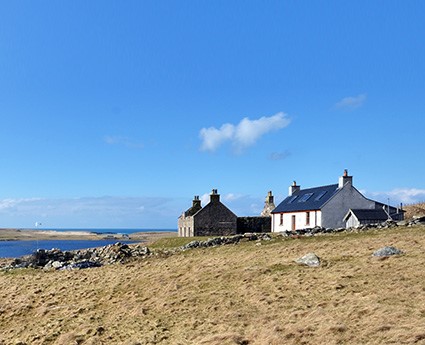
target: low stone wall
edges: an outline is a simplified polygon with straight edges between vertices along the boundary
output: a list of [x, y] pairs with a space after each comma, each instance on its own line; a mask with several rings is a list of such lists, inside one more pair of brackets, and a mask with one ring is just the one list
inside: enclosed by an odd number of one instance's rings
[[271, 232], [271, 217], [237, 217], [237, 234], [252, 233], [262, 233]]

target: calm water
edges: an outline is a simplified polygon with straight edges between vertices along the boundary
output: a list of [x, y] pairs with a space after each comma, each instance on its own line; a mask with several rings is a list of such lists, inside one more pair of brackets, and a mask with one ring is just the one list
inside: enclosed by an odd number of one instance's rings
[[[118, 242], [125, 243], [135, 243], [134, 241], [122, 239], [102, 239], [98, 240], [56, 240], [6, 241], [0, 241], [0, 258], [14, 258], [30, 254], [39, 249], [47, 249], [58, 248], [63, 251], [68, 250], [73, 250], [91, 248], [104, 246]], [[40, 230], [73, 231], [86, 231], [109, 234], [129, 234], [137, 232], [143, 232], [176, 231], [174, 230], [158, 230], [146, 229], [142, 230], [138, 229], [84, 229], [86, 230], [78, 229], [37, 229]]]

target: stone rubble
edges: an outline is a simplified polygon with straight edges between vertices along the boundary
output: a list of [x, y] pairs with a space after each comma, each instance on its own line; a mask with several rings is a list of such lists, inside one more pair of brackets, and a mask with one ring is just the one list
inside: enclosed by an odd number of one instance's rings
[[33, 254], [14, 259], [10, 265], [3, 268], [5, 270], [20, 268], [30, 268], [50, 270], [67, 270], [91, 268], [111, 264], [128, 262], [132, 258], [141, 258], [156, 255], [172, 254], [177, 252], [195, 248], [203, 248], [222, 245], [237, 244], [242, 241], [264, 241], [271, 240], [271, 236], [266, 233], [255, 234], [253, 233], [247, 233], [242, 235], [236, 235], [228, 237], [224, 237], [211, 238], [205, 241], [193, 241], [183, 246], [171, 251], [161, 250], [153, 252], [147, 247], [140, 245], [129, 245], [118, 242], [112, 245], [96, 248], [72, 251], [62, 251], [59, 249], [53, 249], [49, 250], [39, 249]]
[[277, 233], [284, 237], [305, 236], [311, 236], [323, 234], [329, 234], [343, 232], [355, 232], [366, 231], [372, 229], [385, 229], [397, 227], [399, 223], [389, 220], [382, 223], [376, 224], [368, 224], [362, 225], [358, 227], [352, 228], [326, 228], [318, 226], [313, 228], [307, 228], [301, 229], [284, 231]]
[[401, 225], [405, 225], [411, 227], [409, 226], [420, 225], [425, 225], [425, 216], [418, 216], [414, 217], [408, 221], [399, 222], [403, 224], [398, 224]]
[[183, 246], [179, 248], [184, 251], [185, 250], [196, 248], [204, 248], [232, 244], [237, 244], [242, 241], [264, 241], [271, 240], [271, 236], [267, 233], [257, 233], [259, 234], [251, 233], [242, 234], [226, 237], [219, 237], [211, 238], [205, 241], [194, 240]]
[[118, 242], [114, 244], [102, 247], [72, 251], [62, 251], [59, 249], [50, 249], [52, 250], [38, 249], [35, 253], [15, 259], [6, 269], [19, 268], [30, 268], [57, 269], [79, 269], [95, 267], [99, 267], [106, 264], [123, 263], [135, 257], [142, 257], [149, 256], [151, 253], [147, 247], [139, 245], [131, 246]]

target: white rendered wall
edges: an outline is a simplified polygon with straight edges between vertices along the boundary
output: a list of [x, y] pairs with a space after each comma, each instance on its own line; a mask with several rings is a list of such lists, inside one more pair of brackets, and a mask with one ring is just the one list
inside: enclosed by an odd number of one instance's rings
[[[276, 213], [272, 214], [272, 232], [288, 231], [292, 230], [292, 216], [295, 216], [295, 229], [312, 228], [316, 226], [321, 226], [321, 210], [315, 211], [307, 211], [295, 212], [283, 213], [283, 222], [281, 225], [281, 213]], [[307, 212], [310, 212], [310, 223], [306, 225]]]

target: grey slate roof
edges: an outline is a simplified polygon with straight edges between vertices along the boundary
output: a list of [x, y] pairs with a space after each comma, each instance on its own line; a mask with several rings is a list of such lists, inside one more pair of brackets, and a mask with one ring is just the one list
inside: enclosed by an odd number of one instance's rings
[[300, 190], [293, 193], [292, 196], [289, 196], [282, 201], [271, 213], [275, 213], [300, 211], [319, 210], [339, 189], [338, 184], [330, 185]]
[[345, 216], [345, 220], [348, 219], [350, 212], [360, 221], [369, 221], [367, 220], [374, 221], [385, 221], [389, 218], [388, 217], [387, 213], [382, 209], [350, 209], [350, 210], [346, 217]]

